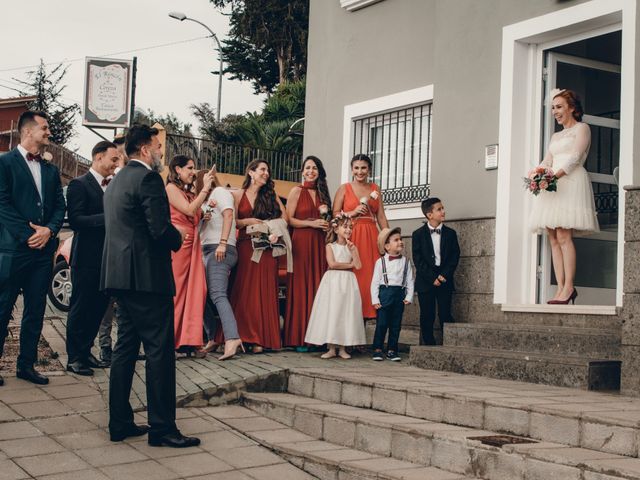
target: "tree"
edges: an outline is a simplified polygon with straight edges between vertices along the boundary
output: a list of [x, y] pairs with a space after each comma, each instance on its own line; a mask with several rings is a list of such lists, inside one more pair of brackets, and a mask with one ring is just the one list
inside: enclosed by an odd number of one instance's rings
[[27, 72], [27, 80], [13, 79], [23, 85], [24, 89], [19, 92], [24, 96], [36, 96], [35, 100], [28, 105], [29, 109], [47, 112], [51, 133], [50, 139], [54, 144], [65, 145], [74, 135], [76, 115], [81, 111], [77, 103], [63, 104], [63, 93], [66, 87], [62, 82], [68, 68], [60, 64], [48, 72], [42, 59], [36, 70]]
[[144, 111], [136, 109], [133, 120], [133, 123], [141, 123], [151, 125], [158, 123], [162, 125], [168, 134], [172, 134], [190, 136], [191, 134], [191, 124], [185, 122], [181, 122], [172, 112], [164, 115], [157, 115], [151, 110]]
[[214, 110], [209, 103], [204, 102], [199, 104], [192, 104], [190, 107], [193, 115], [198, 119], [199, 124], [198, 133], [203, 137], [217, 142], [236, 143], [240, 143], [241, 140], [237, 133], [238, 128], [246, 119], [245, 115], [231, 114], [227, 115], [218, 122]]
[[278, 84], [300, 80], [306, 73], [309, 6], [309, 0], [209, 0], [216, 8], [225, 11], [230, 8], [230, 26], [229, 39], [223, 41], [222, 52], [225, 63], [224, 73], [230, 74], [232, 79], [246, 80], [251, 81], [256, 93], [271, 93]]

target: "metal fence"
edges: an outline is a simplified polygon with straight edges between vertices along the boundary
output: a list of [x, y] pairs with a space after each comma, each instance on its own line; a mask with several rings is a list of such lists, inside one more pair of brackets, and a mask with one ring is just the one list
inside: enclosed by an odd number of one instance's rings
[[51, 143], [46, 149], [53, 155], [51, 163], [57, 166], [60, 171], [61, 176], [68, 180], [75, 178], [87, 172], [91, 165], [91, 160], [88, 159], [59, 145]]
[[166, 141], [166, 159], [167, 165], [173, 157], [178, 154], [185, 155], [193, 159], [197, 169], [209, 169], [215, 164], [218, 171], [224, 173], [244, 175], [246, 167], [251, 161], [260, 158], [270, 163], [272, 179], [277, 180], [299, 181], [301, 173], [301, 155], [296, 153], [257, 148], [244, 145], [216, 142], [206, 139], [172, 134], [168, 134]]
[[428, 103], [353, 120], [352, 154], [365, 153], [371, 158], [373, 165], [372, 178], [380, 186], [385, 204], [401, 204], [418, 202], [427, 197], [429, 193], [429, 178], [432, 123], [432, 105]]

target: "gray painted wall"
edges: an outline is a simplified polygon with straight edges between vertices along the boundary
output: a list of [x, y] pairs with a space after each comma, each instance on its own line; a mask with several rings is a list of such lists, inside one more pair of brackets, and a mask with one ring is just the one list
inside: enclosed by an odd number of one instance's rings
[[309, 55], [304, 152], [318, 156], [326, 163], [332, 193], [339, 186], [344, 106], [382, 96], [430, 84], [434, 84], [434, 99], [432, 161], [432, 193], [445, 199], [449, 218], [495, 217], [497, 172], [484, 170], [484, 146], [498, 142], [500, 75], [503, 26], [581, 3], [585, 0], [385, 0], [353, 13], [341, 8], [339, 0], [311, 0]]

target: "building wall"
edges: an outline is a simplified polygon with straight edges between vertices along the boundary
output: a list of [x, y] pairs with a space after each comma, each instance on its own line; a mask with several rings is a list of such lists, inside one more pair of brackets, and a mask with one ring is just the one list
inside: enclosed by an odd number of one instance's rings
[[495, 216], [497, 172], [484, 170], [484, 145], [498, 143], [499, 100], [503, 26], [580, 3], [584, 1], [536, 0], [385, 0], [353, 13], [341, 8], [339, 0], [311, 0], [309, 55], [304, 152], [319, 156], [328, 167], [330, 187], [334, 192], [340, 182], [340, 164], [342, 155], [344, 106], [378, 97], [434, 84], [431, 192], [446, 199], [449, 218], [463, 219]]

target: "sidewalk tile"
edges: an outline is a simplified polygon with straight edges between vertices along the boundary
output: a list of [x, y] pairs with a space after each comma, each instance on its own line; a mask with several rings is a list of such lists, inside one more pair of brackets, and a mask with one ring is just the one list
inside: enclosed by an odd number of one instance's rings
[[233, 467], [212, 455], [211, 453], [196, 453], [192, 455], [159, 459], [158, 462], [183, 477], [187, 477], [233, 470]]
[[9, 407], [8, 406], [1, 403], [0, 404], [0, 422], [4, 422], [12, 420], [16, 420], [22, 418]]
[[24, 403], [48, 400], [52, 400], [52, 398], [47, 392], [40, 388], [22, 389], [3, 388], [0, 389], [0, 401], [8, 405], [20, 403]]
[[30, 437], [41, 436], [42, 432], [36, 428], [30, 423], [26, 421], [21, 421], [17, 422], [2, 423], [2, 429], [0, 429], [0, 440], [16, 439]]
[[87, 469], [85, 470], [80, 470], [72, 472], [67, 472], [58, 474], [43, 476], [38, 478], [38, 480], [109, 480], [109, 477], [108, 477], [98, 470], [94, 469]]
[[66, 405], [67, 410], [69, 410], [81, 413], [88, 412], [101, 411], [105, 409], [106, 405], [102, 395], [98, 394], [93, 394], [95, 395], [88, 396], [68, 398], [60, 400]]
[[242, 470], [242, 472], [257, 480], [314, 480], [314, 477], [288, 463], [277, 465], [247, 469]]
[[94, 388], [86, 384], [76, 384], [72, 385], [56, 385], [43, 389], [50, 395], [57, 399], [63, 399], [75, 397], [80, 397], [96, 395], [99, 392]]
[[17, 465], [10, 460], [4, 460], [0, 462], [0, 478], [3, 480], [18, 480], [27, 478], [31, 478], [28, 474]]
[[40, 401], [14, 404], [11, 408], [24, 418], [37, 418], [56, 415], [66, 415], [70, 409], [58, 400], [46, 400]]
[[[200, 476], [192, 477], [188, 480], [253, 480], [253, 478], [237, 470], [232, 471], [224, 472]], [[289, 480], [287, 479], [280, 479], [283, 480]]]
[[71, 472], [77, 470], [89, 469], [89, 465], [77, 456], [70, 452], [60, 452], [51, 454], [26, 457], [15, 459], [16, 463], [32, 476], [41, 476], [49, 474]]
[[32, 424], [45, 433], [51, 435], [76, 432], [80, 432], [93, 430], [97, 427], [92, 423], [80, 415], [69, 415], [65, 416], [34, 420]]
[[78, 450], [74, 452], [81, 457], [91, 465], [95, 467], [101, 467], [109, 465], [115, 465], [146, 460], [149, 458], [128, 444], [119, 443], [106, 446]]
[[256, 446], [248, 446], [250, 447], [232, 448], [216, 450], [211, 452], [214, 455], [225, 462], [236, 468], [244, 468], [271, 465], [285, 462], [283, 458], [262, 447]]
[[72, 450], [91, 448], [107, 446], [114, 444], [110, 440], [106, 430], [100, 429], [86, 431], [66, 433], [60, 434], [55, 436], [54, 439], [65, 447]]
[[235, 448], [255, 445], [255, 443], [249, 439], [241, 436], [231, 431], [217, 431], [219, 432], [206, 433], [198, 436], [201, 440], [201, 446], [204, 450], [214, 452], [218, 449]]
[[210, 420], [198, 417], [181, 419], [177, 420], [177, 425], [180, 431], [186, 435], [192, 435], [202, 433], [214, 432], [223, 430], [224, 426], [215, 420]]
[[40, 436], [41, 437], [14, 439], [16, 440], [6, 440], [0, 442], [0, 448], [9, 458], [31, 456], [48, 454], [63, 451], [64, 447], [48, 437]]
[[143, 462], [139, 462], [131, 464], [125, 464], [102, 467], [100, 470], [110, 478], [114, 480], [139, 480], [143, 479], [164, 480], [170, 480], [179, 479], [178, 475], [155, 461], [149, 460]]

